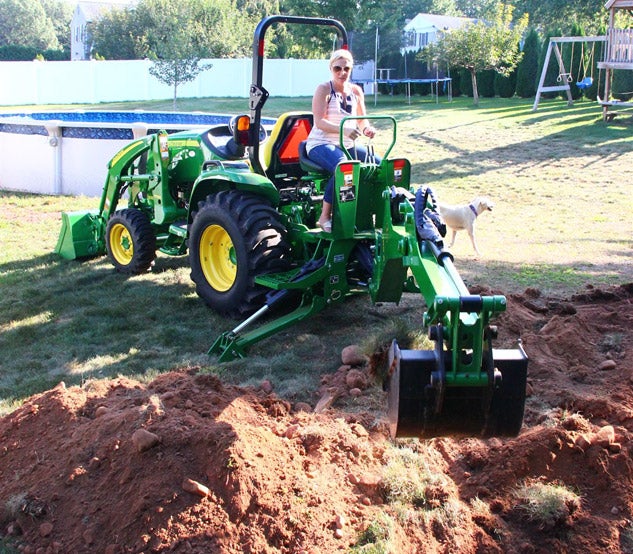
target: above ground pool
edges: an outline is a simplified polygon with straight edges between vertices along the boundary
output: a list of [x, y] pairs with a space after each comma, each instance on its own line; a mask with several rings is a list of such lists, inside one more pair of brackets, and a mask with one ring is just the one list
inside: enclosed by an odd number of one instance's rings
[[[48, 112], [13, 113], [0, 116], [0, 189], [49, 194], [100, 196], [107, 171], [107, 163], [125, 144], [134, 139], [163, 129], [171, 133], [188, 129], [209, 127], [219, 124], [227, 123], [233, 114], [124, 111], [52, 111]], [[261, 120], [264, 125], [275, 123], [273, 119]]]

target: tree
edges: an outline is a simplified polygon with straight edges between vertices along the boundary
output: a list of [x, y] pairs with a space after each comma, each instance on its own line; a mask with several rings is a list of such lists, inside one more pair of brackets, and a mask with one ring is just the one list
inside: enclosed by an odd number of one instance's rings
[[481, 19], [494, 18], [498, 0], [456, 0], [456, 4], [462, 15], [467, 17]]
[[[530, 13], [530, 23], [542, 33], [550, 32], [554, 29], [560, 27], [565, 35], [569, 35], [574, 24], [580, 24], [591, 34], [596, 34], [601, 25], [605, 24], [609, 14], [604, 8], [605, 0], [549, 0], [545, 2], [541, 0], [515, 0], [514, 5], [519, 12]], [[551, 34], [549, 36], [562, 36]]]
[[445, 34], [438, 42], [430, 47], [423, 55], [446, 62], [449, 66], [467, 69], [471, 77], [473, 92], [473, 101], [476, 106], [479, 102], [479, 96], [477, 86], [477, 72], [493, 69], [503, 75], [508, 75], [516, 66], [523, 54], [519, 51], [519, 43], [528, 21], [527, 15], [522, 16], [517, 22], [512, 22], [513, 7], [497, 3], [494, 19], [490, 23], [481, 21], [463, 27]]
[[62, 0], [39, 0], [47, 17], [52, 25], [60, 47], [70, 53], [70, 28], [72, 19], [73, 7], [69, 2]]
[[1, 0], [0, 5], [0, 46], [20, 46], [33, 47], [38, 50], [57, 49], [59, 45], [52, 22], [47, 16], [41, 3], [37, 0]]
[[533, 27], [528, 33], [524, 42], [523, 51], [523, 57], [517, 68], [517, 76], [516, 93], [519, 97], [524, 98], [534, 97], [536, 93], [539, 76], [539, 63], [540, 43], [538, 33]]
[[146, 55], [146, 49], [144, 37], [145, 30], [140, 28], [134, 10], [130, 8], [114, 8], [102, 14], [100, 18], [90, 24], [88, 30], [92, 46], [92, 54], [96, 57], [101, 57], [112, 60], [139, 59]]
[[196, 5], [195, 0], [184, 1], [178, 0], [148, 0], [144, 5], [146, 12], [140, 16], [149, 16], [153, 25], [148, 31], [147, 39], [148, 55], [153, 61], [150, 73], [160, 81], [173, 87], [173, 108], [177, 109], [177, 93], [179, 85], [195, 79], [198, 74], [211, 67], [201, 62], [201, 53], [205, 42], [205, 37], [199, 33], [196, 18], [201, 16], [200, 5]]
[[194, 80], [197, 76], [201, 72], [211, 68], [212, 64], [201, 63], [200, 59], [192, 55], [187, 56], [178, 46], [168, 55], [173, 56], [170, 59], [154, 60], [149, 70], [150, 74], [162, 82], [173, 87], [173, 106], [174, 112], [177, 108], [177, 94], [178, 86], [184, 83]]
[[517, 74], [515, 69], [507, 77], [496, 72], [495, 71], [494, 86], [495, 94], [502, 98], [511, 98], [514, 96], [516, 89]]
[[[547, 68], [545, 68], [545, 77], [544, 82], [546, 85], [551, 84], [558, 84], [558, 78], [561, 77], [561, 69], [556, 56], [550, 53], [550, 60]], [[538, 67], [542, 69], [545, 64], [545, 60], [549, 46], [551, 37], [559, 37], [563, 35], [561, 28], [556, 28], [546, 34], [543, 40], [543, 45], [540, 50]], [[550, 91], [541, 93], [541, 98], [554, 98], [560, 94], [555, 91]]]
[[[252, 30], [261, 17], [252, 14], [256, 4], [255, 0], [239, 0], [237, 5], [233, 0], [184, 0], [180, 3], [173, 0], [141, 0], [136, 6], [109, 10], [93, 23], [90, 29], [93, 43], [93, 53], [108, 59], [118, 59], [161, 58], [172, 34], [176, 33], [185, 42], [183, 49], [189, 48], [198, 58], [241, 56], [249, 56], [252, 43]], [[264, 0], [264, 4], [271, 2], [276, 0]]]

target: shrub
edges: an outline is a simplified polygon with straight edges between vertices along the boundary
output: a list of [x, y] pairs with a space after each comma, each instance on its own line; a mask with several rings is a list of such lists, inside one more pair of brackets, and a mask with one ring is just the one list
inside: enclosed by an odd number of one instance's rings
[[516, 95], [522, 98], [529, 98], [535, 96], [539, 78], [539, 63], [540, 45], [538, 33], [535, 29], [531, 29], [525, 40], [523, 50], [523, 58], [519, 64], [516, 71]]

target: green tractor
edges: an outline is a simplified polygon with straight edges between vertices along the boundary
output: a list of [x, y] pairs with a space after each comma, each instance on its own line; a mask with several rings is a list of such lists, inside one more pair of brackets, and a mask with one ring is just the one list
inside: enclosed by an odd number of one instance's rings
[[250, 346], [355, 294], [369, 294], [373, 303], [399, 302], [404, 292], [421, 294], [427, 307], [422, 322], [435, 346], [432, 350], [403, 350], [394, 339], [389, 350], [386, 380], [390, 429], [393, 437], [459, 435], [482, 436], [515, 436], [522, 426], [525, 399], [528, 359], [519, 341], [515, 349], [493, 348], [496, 331], [491, 319], [507, 309], [506, 297], [470, 294], [453, 264], [453, 255], [443, 247], [444, 226], [432, 191], [426, 187], [411, 187], [409, 160], [388, 157], [396, 141], [396, 120], [389, 115], [367, 118], [388, 128], [382, 161], [349, 159], [336, 167], [332, 231], [327, 233], [316, 227], [328, 174], [305, 156], [305, 141], [314, 121], [310, 112], [288, 112], [279, 117], [269, 133], [262, 125], [261, 112], [269, 93], [263, 87], [264, 32], [274, 23], [308, 24], [334, 27], [345, 49], [348, 35], [340, 22], [328, 19], [273, 15], [262, 20], [254, 32], [253, 81], [250, 92], [250, 115], [241, 115], [203, 131], [161, 132], [133, 141], [112, 158], [98, 211], [62, 213], [62, 229], [56, 251], [68, 260], [107, 254], [118, 271], [129, 274], [145, 273], [153, 263], [157, 250], [169, 255], [188, 255], [197, 294], [215, 311], [243, 321], [218, 337], [208, 352], [222, 361], [243, 357]]

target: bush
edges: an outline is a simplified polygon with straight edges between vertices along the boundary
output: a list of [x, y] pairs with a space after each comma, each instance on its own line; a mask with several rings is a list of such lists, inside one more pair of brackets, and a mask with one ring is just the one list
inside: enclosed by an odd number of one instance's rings
[[611, 91], [614, 98], [623, 101], [629, 101], [633, 96], [633, 72], [629, 70], [613, 70], [613, 78]]
[[516, 71], [512, 71], [509, 76], [505, 76], [496, 72], [495, 76], [494, 83], [495, 94], [500, 97], [505, 98], [512, 98], [515, 93], [517, 77]]
[[451, 71], [451, 75], [452, 81], [451, 80], [452, 90], [452, 94], [454, 97], [458, 97], [462, 95], [462, 77], [460, 71], [453, 68]]
[[42, 59], [52, 61], [61, 61], [70, 60], [70, 51], [67, 49], [64, 50], [52, 49], [41, 51], [33, 47], [25, 46], [9, 45], [7, 46], [0, 46], [0, 60], [5, 61], [31, 61], [35, 59]]
[[477, 84], [478, 90], [480, 97], [489, 98], [493, 98], [495, 95], [494, 80], [497, 73], [496, 71], [491, 69], [492, 70], [487, 70], [477, 73]]
[[539, 72], [539, 60], [541, 47], [538, 34], [535, 29], [531, 29], [525, 40], [523, 50], [523, 58], [517, 67], [516, 72], [516, 95], [522, 98], [530, 98], [535, 96], [540, 75]]
[[[556, 56], [552, 52], [550, 56], [549, 64], [546, 72], [546, 76], [544, 82], [546, 86], [560, 85], [561, 84], [558, 80], [561, 70]], [[550, 37], [559, 37], [563, 35], [562, 30], [558, 28], [547, 34], [543, 42], [543, 46], [540, 51], [539, 57], [538, 68], [542, 71], [549, 46]], [[555, 98], [561, 95], [556, 91], [542, 93], [542, 98]], [[537, 84], [540, 77], [540, 71], [538, 71]]]
[[34, 59], [38, 53], [37, 49], [33, 47], [21, 46], [8, 45], [6, 46], [0, 46], [0, 60], [9, 61], [30, 61]]
[[463, 96], [473, 97], [472, 79], [469, 71], [465, 69], [458, 70], [460, 78], [460, 91]]

